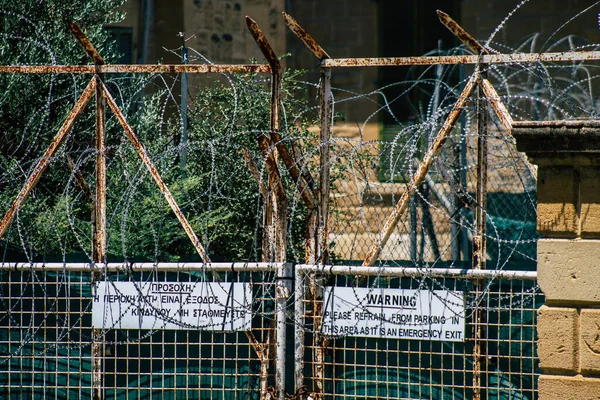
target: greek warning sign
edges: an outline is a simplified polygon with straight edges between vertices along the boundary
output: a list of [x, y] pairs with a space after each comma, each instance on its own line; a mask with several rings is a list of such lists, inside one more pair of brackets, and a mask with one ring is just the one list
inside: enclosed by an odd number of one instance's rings
[[183, 282], [97, 282], [94, 289], [92, 313], [92, 327], [107, 329], [185, 329], [223, 331], [236, 331], [250, 329], [251, 317], [251, 291], [248, 283]]
[[464, 294], [458, 291], [438, 290], [431, 291], [423, 290], [334, 287], [326, 287], [324, 293], [322, 333], [331, 336], [356, 336], [393, 339], [391, 338], [419, 340], [464, 342], [465, 320]]

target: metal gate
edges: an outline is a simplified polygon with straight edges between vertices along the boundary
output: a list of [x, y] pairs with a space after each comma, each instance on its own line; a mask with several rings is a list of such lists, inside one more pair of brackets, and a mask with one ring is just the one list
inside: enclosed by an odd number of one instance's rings
[[[537, 374], [536, 343], [536, 309], [543, 304], [544, 298], [537, 285], [535, 272], [444, 269], [391, 268], [334, 266], [328, 267], [303, 265], [296, 268], [295, 324], [296, 328], [296, 384], [323, 398], [364, 399], [536, 399]], [[464, 324], [464, 337], [459, 339], [447, 333], [441, 339], [434, 331], [432, 337], [419, 337], [438, 323], [431, 318], [395, 318], [387, 313], [388, 321], [377, 317], [386, 304], [372, 308], [364, 294], [377, 296], [389, 289], [398, 289], [413, 297], [454, 293], [457, 297], [440, 299], [450, 310], [454, 305], [464, 311], [457, 326]], [[347, 303], [353, 315], [349, 323], [341, 318], [333, 322], [350, 328], [336, 332], [323, 317], [337, 308], [330, 303]], [[384, 335], [366, 335], [358, 329], [366, 318], [370, 327], [387, 327]], [[433, 317], [437, 314], [431, 307], [423, 313]], [[411, 309], [406, 304], [395, 309]]]
[[[158, 264], [107, 265], [102, 271], [85, 264], [4, 264], [2, 268], [0, 344], [0, 391], [4, 398], [92, 398], [96, 392], [102, 398], [173, 398], [262, 399], [278, 398], [275, 387], [286, 387], [288, 392], [320, 398], [369, 399], [471, 399], [531, 399], [536, 398], [537, 359], [535, 349], [535, 311], [544, 301], [533, 272], [361, 267], [296, 265], [294, 303], [285, 285], [288, 279], [276, 279], [277, 271], [290, 271], [277, 264]], [[94, 280], [109, 283], [129, 282], [140, 287], [147, 283], [179, 282], [179, 291], [208, 282], [249, 284], [252, 301], [231, 306], [252, 313], [247, 328], [238, 330], [214, 329], [203, 325], [136, 329], [101, 328], [94, 326], [93, 315]], [[400, 289], [417, 296], [447, 292], [463, 296], [444, 300], [465, 310], [455, 326], [465, 325], [460, 335], [419, 337], [420, 329], [433, 327], [438, 321], [410, 320], [384, 321], [376, 318], [377, 311], [338, 294], [343, 289], [377, 294], [389, 289]], [[351, 310], [375, 328], [389, 324], [395, 332], [404, 331], [396, 337], [368, 337], [352, 329], [340, 334], [324, 328], [327, 312], [339, 298], [353, 305]], [[151, 306], [133, 298], [122, 299], [118, 324], [127, 319], [128, 308], [138, 309]], [[292, 352], [295, 358], [294, 379], [291, 382], [291, 360]], [[295, 340], [295, 350], [285, 348], [292, 335]], [[126, 292], [115, 291], [114, 295], [126, 297]], [[172, 315], [161, 320], [168, 324]]]
[[[240, 399], [263, 399], [273, 392], [275, 340], [276, 302], [274, 298], [276, 264], [230, 264], [200, 264], [109, 264], [100, 269], [88, 264], [3, 264], [0, 273], [2, 283], [0, 287], [0, 393], [2, 398], [55, 398], [60, 399], [113, 398], [179, 399], [183, 398]], [[242, 283], [249, 285], [252, 301], [247, 304], [225, 304], [233, 310], [249, 313], [253, 316], [245, 328], [234, 330], [219, 327], [180, 325], [166, 329], [158, 324], [154, 327], [141, 329], [113, 329], [94, 326], [93, 318], [99, 313], [92, 304], [95, 296], [103, 296], [94, 287], [98, 281], [114, 286], [113, 299], [120, 297], [118, 319], [139, 315], [141, 310], [150, 310], [162, 302], [155, 299], [147, 302], [120, 290], [116, 283], [128, 282], [140, 289], [146, 283], [157, 284], [176, 281], [180, 286], [172, 289], [181, 294], [210, 282], [219, 284]], [[163, 319], [168, 322], [172, 315]]]

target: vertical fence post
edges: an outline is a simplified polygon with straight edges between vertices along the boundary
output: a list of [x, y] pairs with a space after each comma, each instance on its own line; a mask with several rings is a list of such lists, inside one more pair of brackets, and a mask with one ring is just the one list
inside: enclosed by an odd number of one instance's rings
[[[321, 109], [320, 114], [320, 172], [319, 203], [318, 256], [318, 260], [322, 266], [328, 264], [328, 217], [330, 178], [330, 135], [332, 116], [333, 98], [331, 88], [331, 68], [321, 67], [320, 74], [320, 103]], [[320, 329], [322, 309], [320, 302], [322, 295], [322, 280], [315, 277], [311, 282], [315, 301], [314, 314], [314, 326], [317, 343], [315, 352], [317, 389], [319, 395], [323, 394], [325, 389], [324, 381], [325, 371], [325, 338], [319, 333]]]
[[295, 341], [294, 386], [296, 391], [304, 385], [304, 374], [303, 370], [304, 350], [304, 336], [305, 314], [304, 299], [305, 301], [305, 291], [304, 276], [303, 272], [300, 268], [296, 267], [295, 271], [294, 288], [294, 328], [295, 332], [294, 337]]
[[[308, 258], [313, 263], [328, 264], [328, 222], [330, 159], [329, 137], [331, 128], [333, 99], [331, 89], [331, 68], [321, 65], [320, 72], [320, 97], [321, 101], [320, 108], [321, 117], [320, 164], [320, 184], [317, 202], [316, 228], [314, 232], [308, 231], [315, 235], [314, 243], [315, 251]], [[310, 295], [313, 302], [313, 308], [314, 334], [313, 334], [316, 370], [314, 374], [316, 385], [315, 389], [319, 398], [323, 392], [324, 386], [324, 340], [318, 333], [320, 326], [320, 319], [321, 307], [319, 303], [319, 299], [322, 285], [313, 272], [310, 277]], [[296, 20], [284, 12], [283, 16], [288, 27], [321, 62], [331, 58], [308, 32], [298, 24]], [[296, 329], [296, 339], [301, 341], [295, 345], [300, 346], [295, 355], [302, 357], [302, 348], [304, 341], [304, 332], [300, 329]], [[302, 387], [302, 364], [297, 368], [296, 383], [296, 391]], [[309, 229], [312, 227], [310, 218], [314, 216], [310, 214], [309, 219]], [[300, 304], [301, 311], [304, 311], [304, 304]]]
[[[187, 158], [187, 148], [188, 136], [187, 132], [188, 124], [188, 75], [184, 71], [181, 75], [181, 100], [180, 104], [181, 112], [181, 129], [180, 152], [180, 164], [182, 172], [182, 177], [186, 178]], [[179, 32], [182, 40], [182, 48], [181, 52], [182, 64], [188, 64], [188, 49], [185, 43], [185, 32]]]
[[[105, 120], [105, 109], [106, 103], [103, 80], [103, 75], [100, 71], [100, 67], [105, 63], [102, 57], [79, 27], [73, 23], [67, 20], [67, 26], [85, 52], [95, 65], [95, 136], [96, 157], [95, 162], [95, 178], [96, 188], [94, 206], [94, 215], [92, 223], [92, 259], [96, 270], [92, 274], [91, 284], [94, 285], [99, 278], [97, 267], [106, 263], [106, 165]], [[101, 330], [93, 329], [92, 334], [92, 398], [97, 399], [102, 398], [102, 359], [104, 351], [104, 342], [98, 339], [102, 335]]]
[[[477, 270], [486, 269], [486, 215], [487, 183], [487, 104], [481, 84], [482, 79], [485, 79], [485, 66], [480, 66], [478, 71], [477, 102], [477, 127], [478, 131], [477, 148], [477, 168], [475, 226], [476, 231], [473, 240], [473, 268]], [[481, 374], [481, 361], [484, 350], [484, 315], [482, 311], [482, 288], [483, 282], [477, 281], [475, 285], [475, 306], [473, 318], [474, 336], [474, 350], [473, 399], [479, 400], [481, 396], [482, 379]]]
[[[451, 259], [454, 261], [461, 261], [461, 251], [462, 243], [461, 226], [463, 223], [461, 216], [461, 212], [462, 206], [461, 201], [457, 195], [453, 196], [451, 224]], [[460, 171], [461, 162], [460, 157], [460, 151], [461, 147], [460, 143], [454, 146], [452, 150], [452, 168], [453, 172], [452, 177], [456, 186], [461, 186]]]
[[[96, 74], [97, 81], [95, 98], [96, 104], [96, 128], [96, 188], [94, 209], [93, 242], [93, 262], [97, 266], [106, 262], [106, 154], [105, 109], [106, 103], [103, 91], [103, 76], [100, 74]], [[93, 399], [99, 399], [103, 398], [102, 391], [102, 359], [104, 351], [104, 345], [102, 335], [102, 331], [94, 328], [92, 337], [93, 389]], [[91, 283], [93, 286], [100, 277], [97, 272], [93, 272]]]
[[286, 365], [287, 343], [287, 320], [288, 318], [287, 305], [291, 292], [291, 284], [294, 276], [292, 272], [292, 263], [282, 263], [277, 272], [276, 297], [276, 307], [277, 312], [276, 323], [276, 369], [275, 373], [276, 377], [276, 390], [281, 400], [286, 399]]
[[331, 69], [322, 67], [320, 73], [320, 100], [321, 104], [320, 127], [320, 185], [319, 192], [320, 196], [319, 201], [320, 211], [318, 235], [319, 235], [319, 257], [322, 266], [328, 264], [328, 215], [330, 184], [330, 136], [332, 117], [333, 98], [331, 88]]

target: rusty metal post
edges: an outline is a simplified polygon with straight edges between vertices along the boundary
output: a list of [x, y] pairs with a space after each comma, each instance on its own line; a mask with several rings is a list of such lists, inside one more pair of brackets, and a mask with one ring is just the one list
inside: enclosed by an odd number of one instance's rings
[[[477, 125], [477, 169], [475, 217], [475, 233], [473, 237], [472, 261], [474, 270], [482, 270], [486, 268], [486, 220], [487, 186], [487, 155], [488, 149], [487, 134], [488, 112], [487, 107], [488, 103], [486, 96], [490, 96], [490, 102], [505, 129], [510, 130], [512, 119], [501, 102], [495, 90], [487, 79], [487, 64], [481, 61], [482, 57], [491, 53], [451, 18], [446, 14], [438, 10], [438, 15], [442, 23], [467, 46], [473, 50], [480, 59], [475, 74], [477, 78], [477, 99], [476, 103]], [[483, 293], [482, 282], [475, 282], [474, 286], [475, 300], [475, 306], [473, 316], [474, 345], [473, 354], [473, 398], [477, 400], [481, 399], [482, 381], [481, 372], [483, 355], [485, 351], [485, 316], [482, 311]]]
[[[473, 269], [478, 270], [486, 269], [486, 211], [487, 189], [487, 154], [488, 150], [487, 133], [487, 103], [483, 88], [478, 84], [477, 95], [477, 169], [475, 226], [476, 231], [473, 240]], [[481, 374], [482, 365], [481, 361], [486, 348], [483, 341], [485, 337], [485, 316], [482, 311], [482, 303], [483, 287], [481, 282], [476, 282], [474, 287], [475, 299], [475, 307], [473, 316], [474, 340], [473, 361], [474, 365], [473, 378], [473, 398], [477, 400], [481, 398], [482, 379]], [[479, 84], [485, 77], [485, 66], [481, 66]]]
[[[450, 221], [451, 235], [451, 259], [454, 261], [461, 261], [462, 236], [461, 234], [462, 226], [464, 222], [461, 215], [462, 203], [458, 196], [454, 194], [450, 215], [452, 216]], [[459, 143], [452, 148], [452, 164], [453, 174], [452, 178], [457, 186], [461, 186], [461, 144]]]
[[332, 117], [333, 99], [331, 88], [331, 69], [322, 67], [320, 73], [320, 102], [321, 106], [320, 115], [320, 176], [319, 199], [320, 214], [319, 217], [319, 244], [318, 244], [320, 264], [325, 266], [328, 262], [328, 225], [330, 182], [330, 137]]
[[95, 223], [93, 227], [93, 235], [92, 256], [94, 263], [99, 264], [106, 262], [106, 166], [105, 121], [105, 101], [102, 86], [102, 77], [97, 74], [95, 78], [97, 82], [95, 94], [96, 108], [96, 125], [95, 129], [96, 137], [96, 158], [95, 162], [96, 176], [96, 188], [94, 209], [95, 211]]
[[[96, 103], [96, 125], [95, 129], [96, 133], [96, 187], [94, 207], [94, 215], [92, 229], [92, 251], [93, 261], [96, 265], [106, 263], [106, 167], [105, 108], [105, 101], [103, 93], [103, 88], [102, 75], [95, 75], [96, 83], [95, 99]], [[92, 375], [93, 399], [103, 399], [102, 378], [102, 364], [104, 349], [104, 342], [100, 339], [103, 332], [99, 329], [94, 329], [92, 336]], [[91, 284], [95, 286], [95, 283], [100, 277], [98, 273], [94, 272], [92, 276]]]
[[[313, 211], [309, 211], [307, 226], [307, 251], [312, 251], [307, 257], [310, 263], [325, 265], [328, 261], [328, 219], [330, 172], [330, 135], [332, 116], [333, 99], [331, 89], [331, 69], [325, 66], [323, 62], [331, 57], [323, 49], [296, 20], [284, 12], [283, 16], [288, 27], [304, 44], [314, 56], [321, 61], [320, 76], [320, 146], [320, 183], [318, 195], [318, 207]], [[319, 335], [321, 319], [321, 296], [322, 280], [311, 274], [310, 279], [310, 294], [313, 301], [314, 340], [316, 341], [315, 346], [316, 369], [315, 373], [316, 387], [316, 395], [319, 399], [324, 392], [324, 358], [325, 338]], [[295, 338], [300, 347], [296, 350], [300, 358], [303, 352], [304, 336], [304, 331], [298, 327]], [[296, 390], [303, 386], [303, 370], [301, 362], [296, 364]]]
[[[478, 244], [474, 245], [473, 254], [473, 265], [474, 269], [485, 269], [486, 259], [485, 237], [486, 233], [486, 211], [487, 189], [487, 172], [488, 168], [487, 161], [488, 146], [487, 135], [487, 124], [488, 120], [487, 107], [487, 102], [484, 91], [478, 85], [477, 96], [477, 169], [476, 196], [475, 225]], [[482, 70], [480, 73], [482, 75], [486, 73]]]
[[[260, 147], [271, 166], [267, 168], [269, 183], [269, 196], [266, 201], [267, 213], [265, 220], [264, 229], [270, 233], [266, 238], [263, 234], [263, 252], [265, 248], [264, 238], [269, 241], [269, 257], [278, 262], [285, 263], [287, 242], [287, 199], [282, 184], [278, 166], [278, 158], [280, 154], [302, 194], [305, 183], [296, 164], [282, 140], [279, 132], [280, 128], [280, 116], [281, 88], [283, 76], [283, 70], [278, 58], [257, 23], [250, 18], [246, 17], [247, 25], [249, 30], [271, 68], [270, 135], [270, 140], [263, 135], [259, 136]], [[290, 264], [283, 264], [278, 271], [278, 283], [276, 287], [276, 331], [275, 390], [280, 400], [286, 398], [287, 312], [287, 303], [291, 290], [290, 286], [292, 277]], [[274, 187], [280, 188], [272, 193]]]
[[[329, 255], [328, 248], [328, 227], [330, 180], [330, 137], [332, 117], [333, 99], [331, 88], [331, 68], [321, 67], [320, 74], [320, 171], [318, 227], [317, 232], [317, 263], [325, 266], [328, 262]], [[314, 299], [314, 327], [317, 343], [315, 350], [315, 361], [316, 369], [315, 374], [317, 385], [317, 396], [322, 396], [325, 392], [325, 351], [328, 339], [320, 334], [322, 319], [322, 279], [314, 277], [311, 281], [313, 287]]]
[[[102, 264], [106, 263], [106, 148], [105, 125], [105, 105], [103, 75], [97, 69], [104, 64], [104, 60], [80, 28], [74, 23], [67, 21], [67, 26], [78, 42], [94, 63], [96, 73], [94, 78], [96, 82], [95, 95], [95, 148], [96, 152], [95, 167], [95, 199], [93, 205], [92, 232], [92, 259], [95, 264]], [[102, 330], [94, 329], [92, 333], [92, 395], [94, 400], [103, 398], [102, 379], [102, 359], [104, 351], [104, 341], [99, 339], [102, 335]], [[95, 291], [95, 283], [100, 277], [97, 269], [92, 275], [91, 283]]]

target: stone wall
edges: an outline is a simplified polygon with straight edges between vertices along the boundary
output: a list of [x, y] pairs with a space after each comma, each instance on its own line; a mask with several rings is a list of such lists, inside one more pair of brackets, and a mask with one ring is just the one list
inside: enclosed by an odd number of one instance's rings
[[517, 140], [517, 149], [525, 152], [531, 162], [538, 165], [538, 232], [544, 236], [538, 243], [538, 282], [546, 297], [546, 304], [538, 310], [538, 352], [540, 367], [544, 372], [539, 381], [539, 400], [562, 399], [585, 400], [600, 399], [600, 193], [599, 189], [600, 173], [600, 121], [551, 121], [547, 122], [516, 122], [513, 128], [513, 134]]

